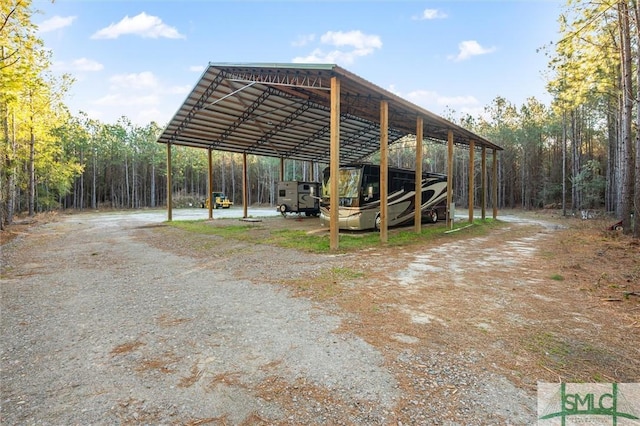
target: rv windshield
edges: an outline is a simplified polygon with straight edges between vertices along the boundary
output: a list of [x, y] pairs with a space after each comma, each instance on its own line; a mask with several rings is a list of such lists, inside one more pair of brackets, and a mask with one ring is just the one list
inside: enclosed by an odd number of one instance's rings
[[[359, 196], [360, 178], [362, 169], [339, 169], [339, 176], [338, 186], [339, 194], [339, 198], [356, 198]], [[327, 174], [324, 180], [322, 190], [322, 195], [326, 198], [330, 197], [330, 187], [331, 177]]]

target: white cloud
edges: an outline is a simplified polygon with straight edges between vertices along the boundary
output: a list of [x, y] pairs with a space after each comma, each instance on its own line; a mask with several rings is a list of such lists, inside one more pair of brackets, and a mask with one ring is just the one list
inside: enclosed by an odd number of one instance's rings
[[155, 121], [161, 125], [162, 125], [162, 121], [159, 121], [159, 117], [162, 117], [162, 120], [168, 120], [170, 117], [164, 117], [165, 113], [161, 112], [158, 108], [149, 108], [147, 109], [143, 109], [139, 111], [137, 115], [133, 121], [140, 123], [150, 123], [151, 121]]
[[100, 108], [101, 113], [92, 116], [99, 119], [104, 119], [108, 115], [107, 119], [114, 120], [123, 115], [131, 119], [133, 123], [145, 124], [153, 120], [159, 123], [170, 118], [170, 112], [166, 107], [182, 100], [191, 89], [192, 85], [169, 85], [149, 70], [137, 73], [115, 74], [108, 78], [107, 91], [87, 102], [90, 107], [94, 109]]
[[118, 74], [114, 75], [109, 78], [111, 92], [116, 93], [126, 92], [130, 96], [132, 91], [145, 92], [152, 94], [156, 96], [167, 94], [173, 95], [180, 94], [188, 94], [192, 87], [191, 85], [173, 86], [169, 86], [162, 84], [156, 76], [151, 72], [145, 71], [140, 73]]
[[443, 96], [439, 96], [436, 102], [440, 105], [453, 107], [454, 106], [465, 106], [478, 105], [479, 101], [474, 96], [470, 95], [464, 96], [449, 96], [451, 97]]
[[136, 90], [143, 89], [154, 89], [158, 87], [158, 80], [152, 72], [147, 71], [139, 73], [122, 74], [114, 75], [108, 79], [111, 84], [111, 89], [116, 90], [121, 88], [126, 89], [132, 89]]
[[315, 34], [310, 34], [306, 35], [300, 35], [296, 40], [291, 43], [293, 47], [301, 47], [305, 46], [314, 41], [315, 41]]
[[468, 59], [474, 56], [486, 54], [496, 51], [495, 47], [486, 48], [480, 45], [477, 41], [473, 40], [466, 40], [468, 41], [463, 41], [458, 45], [459, 51], [457, 55], [450, 55], [448, 58], [455, 61], [460, 61]]
[[163, 93], [183, 95], [184, 95], [188, 94], [191, 90], [192, 89], [192, 85], [184, 85], [180, 86], [170, 86], [165, 90], [161, 92]]
[[190, 72], [196, 72], [200, 73], [204, 72], [205, 68], [205, 66], [199, 65], [193, 65], [188, 68]]
[[77, 17], [75, 16], [62, 17], [56, 15], [44, 21], [38, 25], [38, 29], [39, 33], [44, 33], [53, 31], [70, 26]]
[[415, 20], [426, 20], [443, 19], [449, 16], [445, 13], [437, 9], [425, 9], [422, 13], [421, 15], [412, 17]]
[[458, 109], [463, 112], [470, 111], [475, 111], [482, 108], [478, 99], [472, 95], [454, 96], [449, 96], [443, 95], [435, 91], [423, 90], [417, 90], [404, 94], [397, 91], [393, 85], [390, 90], [395, 94], [408, 100], [413, 103], [437, 114], [441, 114], [448, 108]]
[[418, 105], [425, 106], [430, 105], [435, 103], [438, 104], [438, 100], [439, 96], [436, 92], [432, 91], [424, 90], [417, 90], [408, 93], [404, 96], [400, 93], [398, 93], [401, 97], [405, 97], [408, 100]]
[[359, 57], [370, 55], [377, 49], [382, 48], [382, 42], [379, 36], [365, 34], [360, 31], [351, 31], [347, 32], [337, 31], [338, 32], [330, 31], [320, 36], [320, 43], [338, 48], [326, 51], [320, 48], [315, 48], [309, 55], [295, 57], [291, 62], [298, 63], [330, 63], [351, 64]]
[[358, 30], [359, 31], [351, 31], [347, 32], [337, 31], [338, 32], [330, 31], [321, 36], [321, 43], [337, 46], [351, 46], [358, 50], [367, 50], [382, 47], [382, 42], [379, 36], [375, 35], [367, 35]]
[[300, 57], [295, 57], [291, 62], [298, 63], [321, 63], [344, 64], [352, 64], [357, 56], [363, 56], [357, 54], [356, 51], [345, 52], [337, 50], [326, 52], [316, 48], [313, 52], [306, 56]]
[[106, 106], [144, 106], [149, 105], [153, 106], [158, 105], [160, 100], [158, 96], [154, 94], [142, 95], [136, 95], [120, 93], [110, 93], [92, 102], [93, 105]]
[[56, 62], [52, 65], [52, 69], [56, 71], [67, 72], [71, 71], [80, 72], [93, 72], [100, 71], [104, 68], [103, 64], [91, 59], [85, 58], [80, 58], [69, 62], [60, 61]]
[[125, 16], [121, 21], [99, 30], [90, 37], [93, 39], [115, 39], [122, 35], [131, 34], [140, 36], [144, 38], [169, 38], [174, 39], [185, 38], [185, 36], [179, 33], [178, 30], [163, 23], [161, 19], [156, 16], [148, 15], [144, 12], [133, 17]]

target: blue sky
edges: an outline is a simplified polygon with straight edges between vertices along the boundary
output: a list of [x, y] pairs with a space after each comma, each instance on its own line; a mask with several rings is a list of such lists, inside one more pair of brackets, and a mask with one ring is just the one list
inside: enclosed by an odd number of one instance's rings
[[73, 114], [82, 111], [105, 123], [114, 123], [123, 114], [140, 126], [154, 120], [162, 127], [168, 122], [196, 83], [209, 62], [334, 63], [439, 115], [446, 115], [449, 110], [476, 116], [498, 95], [519, 106], [533, 96], [546, 103], [551, 100], [545, 89], [546, 57], [535, 50], [557, 39], [557, 19], [560, 13], [561, 0], [532, 0], [366, 1], [362, 0], [308, 1], [177, 0], [151, 1], [34, 0], [33, 7], [41, 12], [33, 17], [46, 48], [53, 50], [53, 72], [72, 74], [76, 80], [66, 101]]

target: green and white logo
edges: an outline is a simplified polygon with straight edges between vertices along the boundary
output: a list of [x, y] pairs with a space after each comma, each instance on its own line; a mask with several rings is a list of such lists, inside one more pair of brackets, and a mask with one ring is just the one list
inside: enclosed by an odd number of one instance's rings
[[605, 425], [622, 426], [631, 425], [640, 426], [640, 383], [538, 383], [538, 425], [543, 426], [559, 425], [563, 426], [582, 425]]

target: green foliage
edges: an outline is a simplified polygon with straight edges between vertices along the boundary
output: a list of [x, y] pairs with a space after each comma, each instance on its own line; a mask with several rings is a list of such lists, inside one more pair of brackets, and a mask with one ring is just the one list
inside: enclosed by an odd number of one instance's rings
[[616, 39], [617, 27], [616, 9], [611, 2], [569, 1], [560, 20], [560, 40], [554, 45], [555, 50], [552, 54], [549, 66], [553, 76], [548, 85], [549, 91], [555, 96], [554, 103], [560, 111], [568, 111], [586, 103], [591, 99], [605, 95], [615, 95], [618, 90], [617, 80], [619, 60], [619, 43]]
[[[140, 127], [123, 116], [115, 123], [102, 123], [81, 113], [76, 117], [70, 117], [62, 101], [72, 82], [70, 75], [55, 79], [49, 75], [50, 54], [38, 37], [32, 18], [34, 11], [30, 0], [2, 2], [0, 17], [7, 22], [0, 31], [0, 162], [0, 221], [4, 223], [12, 198], [16, 200], [12, 208], [25, 210], [33, 194], [36, 211], [59, 207], [96, 208], [102, 206], [118, 208], [154, 207], [165, 203], [167, 174], [165, 146], [155, 142], [162, 129], [156, 122]], [[515, 105], [499, 95], [484, 109], [482, 116], [464, 114], [456, 118], [453, 109], [447, 113], [447, 118], [505, 148], [499, 155], [499, 207], [535, 208], [561, 202], [564, 183], [571, 183], [575, 192], [574, 207], [600, 207], [605, 199], [605, 188], [614, 188], [618, 182], [606, 182], [605, 175], [621, 162], [610, 156], [609, 144], [617, 137], [616, 123], [620, 96], [620, 55], [619, 2], [609, 1], [569, 0], [559, 18], [559, 41], [541, 49], [549, 57], [548, 88], [554, 99], [550, 107], [531, 97], [522, 105]], [[174, 199], [191, 203], [207, 195], [208, 165], [206, 151], [173, 146], [172, 153]], [[249, 155], [248, 160], [249, 204], [267, 204], [275, 201], [274, 186], [279, 177], [280, 159], [260, 158]], [[237, 204], [241, 203], [242, 155], [212, 151], [214, 190], [223, 190]], [[456, 149], [454, 164], [454, 202], [464, 206], [468, 196], [465, 183], [469, 173], [468, 152]], [[390, 145], [389, 158], [391, 166], [415, 167], [415, 137], [407, 136]], [[424, 170], [443, 173], [447, 170], [446, 146], [439, 142], [425, 141]], [[309, 176], [308, 163], [291, 160], [285, 163], [285, 179], [305, 179]], [[341, 235], [341, 247], [356, 250], [376, 240], [375, 236]], [[413, 236], [395, 232], [389, 244], [411, 244]], [[633, 54], [638, 54], [637, 21], [631, 18]], [[35, 181], [30, 182], [31, 134], [33, 134]], [[318, 251], [327, 250], [328, 242], [321, 239], [314, 243]], [[368, 160], [379, 164], [379, 153], [374, 153]], [[572, 153], [566, 164], [562, 163], [562, 153]], [[479, 167], [476, 163], [476, 188], [479, 181]], [[319, 180], [320, 163], [313, 178]], [[600, 170], [591, 162], [600, 160]], [[292, 238], [273, 235], [284, 241]], [[489, 162], [489, 182], [493, 178]], [[36, 192], [30, 195], [32, 182]]]
[[231, 238], [239, 240], [250, 240], [248, 232], [251, 228], [256, 228], [252, 225], [215, 226], [212, 226], [203, 220], [187, 220], [185, 221], [174, 221], [167, 223], [171, 226], [191, 232], [203, 235], [215, 235], [227, 238]]
[[364, 273], [360, 271], [356, 271], [350, 268], [337, 267], [333, 267], [330, 271], [332, 277], [342, 280], [346, 280], [362, 278], [364, 275]]
[[[170, 226], [203, 235], [214, 235], [257, 244], [265, 244], [312, 253], [328, 253], [330, 249], [329, 235], [325, 233], [321, 234], [310, 234], [303, 230], [279, 229], [270, 229], [266, 226], [244, 225], [214, 226], [202, 220], [194, 221], [177, 221], [167, 222]], [[474, 221], [474, 226], [466, 229], [467, 223], [463, 222], [456, 224], [454, 229], [462, 229], [454, 235], [444, 233], [447, 229], [445, 225], [430, 225], [422, 227], [421, 233], [417, 234], [411, 230], [401, 229], [391, 229], [385, 246], [409, 246], [434, 241], [440, 238], [457, 238], [467, 235], [483, 235], [491, 229], [503, 225], [502, 222], [490, 219]], [[341, 233], [339, 242], [340, 252], [352, 252], [381, 246], [379, 232], [355, 232], [353, 233]]]
[[65, 123], [70, 119], [62, 100], [72, 81], [69, 76], [54, 78], [48, 74], [51, 52], [44, 48], [42, 41], [36, 35], [36, 26], [30, 21], [33, 14], [30, 1], [10, 1], [2, 3], [1, 14], [3, 25], [0, 29], [0, 126], [1, 141], [0, 150], [3, 171], [0, 175], [0, 220], [3, 224], [9, 222], [17, 207], [28, 206], [29, 213], [57, 207], [59, 199], [70, 191], [74, 178], [82, 172], [82, 167], [74, 156], [67, 148], [64, 136], [68, 130]]
[[591, 209], [600, 207], [604, 198], [606, 182], [605, 178], [601, 173], [601, 168], [600, 163], [596, 160], [588, 160], [582, 167], [579, 173], [571, 179], [574, 185], [582, 191], [583, 196], [582, 205], [578, 206], [580, 208], [589, 208]]

